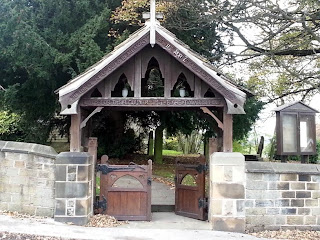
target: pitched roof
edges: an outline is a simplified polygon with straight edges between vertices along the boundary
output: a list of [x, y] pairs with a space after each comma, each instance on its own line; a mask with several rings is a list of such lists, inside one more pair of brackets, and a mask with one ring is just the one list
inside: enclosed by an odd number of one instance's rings
[[285, 110], [293, 109], [293, 108], [299, 111], [306, 111], [310, 112], [319, 113], [318, 110], [315, 109], [311, 107], [300, 101], [294, 101], [296, 102], [291, 102], [281, 105], [273, 110], [277, 112]]
[[[163, 39], [171, 45], [178, 51], [183, 54], [186, 58], [190, 59], [190, 62], [197, 67], [198, 71], [213, 79], [209, 81], [200, 77], [204, 81], [210, 86], [217, 90], [218, 92], [224, 89], [228, 92], [227, 96], [224, 96], [228, 106], [228, 113], [235, 114], [244, 114], [243, 106], [246, 99], [246, 94], [237, 87], [232, 81], [221, 75], [219, 71], [211, 65], [209, 61], [194, 51], [188, 46], [178, 39], [177, 39], [175, 35], [160, 25], [160, 24], [157, 20], [155, 26], [152, 26], [149, 20], [143, 27], [129, 36], [129, 38], [116, 47], [114, 50], [105, 56], [98, 62], [60, 88], [55, 92], [59, 94], [59, 100], [62, 106], [62, 114], [76, 114], [76, 108], [79, 98], [84, 94], [88, 87], [80, 91], [79, 88], [83, 87], [90, 79], [97, 75], [110, 64], [117, 60], [122, 54], [140, 40], [149, 36], [153, 28], [157, 35], [156, 43], [169, 53], [172, 55], [170, 51], [163, 46], [161, 46], [159, 38]], [[67, 96], [71, 96], [77, 90], [77, 99], [75, 99], [71, 102], [67, 102]], [[66, 107], [67, 104], [72, 106], [67, 111]], [[179, 61], [183, 64], [185, 62]], [[95, 87], [90, 85], [89, 87]]]

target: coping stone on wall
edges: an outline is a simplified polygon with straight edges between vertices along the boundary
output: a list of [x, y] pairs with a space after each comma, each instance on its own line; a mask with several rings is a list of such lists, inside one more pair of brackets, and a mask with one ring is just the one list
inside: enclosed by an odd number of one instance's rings
[[30, 143], [19, 142], [7, 141], [0, 141], [0, 152], [11, 152], [16, 153], [33, 154], [37, 156], [52, 158], [56, 159], [57, 153], [52, 147], [38, 144]]
[[254, 173], [252, 172], [259, 173], [294, 173], [305, 174], [320, 175], [320, 165], [318, 164], [305, 164], [287, 163], [265, 162], [246, 162], [245, 168], [247, 173]]

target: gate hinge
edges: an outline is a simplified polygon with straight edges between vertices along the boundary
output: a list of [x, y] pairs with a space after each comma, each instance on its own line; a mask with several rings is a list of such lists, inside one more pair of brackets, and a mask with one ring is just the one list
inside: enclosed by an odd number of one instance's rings
[[150, 187], [152, 183], [152, 179], [149, 177], [148, 176], [147, 183]]
[[198, 207], [200, 208], [204, 208], [205, 210], [208, 206], [208, 198], [199, 198], [198, 203]]
[[107, 200], [104, 195], [103, 197], [102, 195], [103, 199], [102, 201], [96, 201], [94, 204], [94, 209], [100, 209], [104, 210], [102, 212], [102, 214], [105, 213], [106, 209], [107, 211]]
[[194, 169], [198, 170], [196, 171], [201, 174], [203, 172], [208, 171], [208, 165], [206, 164], [200, 164]]

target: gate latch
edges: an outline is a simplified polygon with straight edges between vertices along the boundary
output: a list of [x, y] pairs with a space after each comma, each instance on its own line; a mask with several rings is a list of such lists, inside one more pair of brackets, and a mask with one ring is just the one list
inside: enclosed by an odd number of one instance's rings
[[208, 199], [206, 198], [199, 198], [198, 203], [198, 204], [199, 209], [202, 208], [206, 209], [208, 206]]
[[208, 171], [208, 165], [206, 164], [200, 164], [194, 169], [198, 170], [196, 171], [201, 174], [203, 172]]
[[94, 205], [94, 209], [100, 209], [104, 210], [102, 212], [102, 214], [105, 213], [106, 209], [107, 211], [107, 200], [104, 195], [103, 197], [102, 195], [103, 199], [103, 200], [95, 202]]

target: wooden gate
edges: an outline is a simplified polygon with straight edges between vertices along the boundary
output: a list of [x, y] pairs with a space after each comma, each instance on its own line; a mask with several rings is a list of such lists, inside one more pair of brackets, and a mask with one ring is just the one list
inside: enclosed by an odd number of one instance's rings
[[133, 163], [126, 165], [117, 165], [101, 164], [97, 166], [98, 171], [101, 171], [100, 186], [100, 200], [97, 207], [100, 213], [107, 214], [114, 217], [118, 220], [138, 220], [151, 221], [151, 192], [152, 170], [152, 161], [148, 160], [148, 165], [137, 165]]
[[175, 181], [176, 185], [175, 196], [175, 214], [184, 216], [201, 220], [207, 220], [207, 201], [205, 197], [205, 176], [206, 170], [205, 157], [201, 156], [196, 163], [192, 164], [184, 164], [177, 161], [176, 168], [176, 176]]

